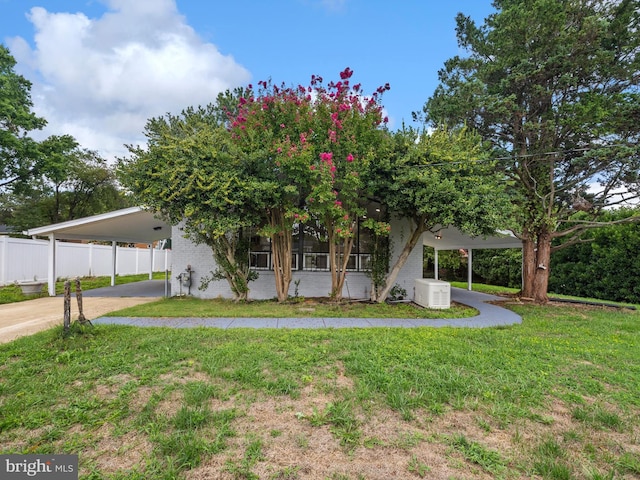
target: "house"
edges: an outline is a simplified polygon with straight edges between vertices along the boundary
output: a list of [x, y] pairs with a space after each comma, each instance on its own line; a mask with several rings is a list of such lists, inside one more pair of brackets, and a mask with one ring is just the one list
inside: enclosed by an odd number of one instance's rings
[[[293, 241], [292, 278], [289, 292], [290, 296], [315, 297], [328, 297], [331, 292], [331, 275], [329, 269], [328, 245], [310, 229], [295, 228]], [[225, 279], [209, 283], [208, 288], [202, 291], [198, 289], [202, 278], [210, 274], [216, 267], [210, 248], [205, 245], [196, 245], [184, 238], [179, 228], [174, 227], [172, 231], [173, 278], [172, 292], [177, 293], [181, 291], [201, 298], [234, 297]], [[343, 298], [360, 299], [369, 298], [371, 289], [371, 280], [366, 273], [371, 256], [368, 246], [368, 235], [365, 229], [358, 228], [355, 243], [347, 267], [348, 271], [342, 294]], [[251, 266], [258, 274], [258, 279], [249, 284], [249, 299], [270, 299], [276, 297], [274, 273], [272, 267], [270, 246], [268, 238], [254, 237], [251, 246], [250, 260]], [[422, 246], [414, 249], [397, 279], [396, 283], [408, 292], [412, 292], [415, 279], [422, 277]], [[409, 223], [405, 220], [393, 220], [391, 226], [392, 263], [397, 258], [409, 233]], [[190, 265], [190, 285], [180, 285], [180, 280], [176, 278], [181, 272], [185, 272]]]
[[[47, 236], [50, 242], [48, 266], [49, 293], [55, 295], [56, 261], [56, 239], [75, 239], [108, 241], [113, 243], [113, 265], [117, 264], [115, 242], [129, 242], [151, 244], [156, 241], [171, 238], [172, 245], [171, 288], [172, 295], [187, 294], [202, 298], [233, 297], [228, 285], [224, 280], [209, 283], [208, 288], [200, 290], [201, 279], [217, 268], [211, 250], [205, 245], [197, 245], [185, 238], [180, 226], [170, 226], [141, 207], [134, 207], [66, 222], [31, 229], [24, 233], [31, 236]], [[470, 273], [472, 268], [472, 249], [491, 248], [521, 248], [520, 241], [511, 235], [503, 234], [482, 238], [463, 235], [453, 227], [440, 229], [436, 234], [428, 232], [423, 235], [423, 241], [414, 248], [396, 280], [396, 284], [408, 293], [409, 298], [413, 299], [415, 280], [422, 278], [424, 244], [434, 248], [436, 253], [441, 250], [456, 250], [462, 248], [468, 251]], [[294, 233], [293, 276], [289, 294], [307, 297], [322, 297], [330, 295], [331, 280], [328, 268], [328, 250], [322, 239], [311, 230], [302, 229]], [[346, 282], [342, 293], [344, 298], [361, 299], [370, 297], [371, 282], [366, 272], [371, 253], [367, 250], [366, 231], [358, 229], [356, 244], [350, 258]], [[260, 274], [257, 280], [249, 284], [251, 299], [267, 299], [276, 297], [274, 275], [271, 267], [269, 243], [267, 239], [256, 237], [252, 242], [250, 266]], [[391, 265], [398, 256], [410, 231], [409, 221], [405, 219], [391, 219]], [[149, 249], [151, 257], [155, 249]]]

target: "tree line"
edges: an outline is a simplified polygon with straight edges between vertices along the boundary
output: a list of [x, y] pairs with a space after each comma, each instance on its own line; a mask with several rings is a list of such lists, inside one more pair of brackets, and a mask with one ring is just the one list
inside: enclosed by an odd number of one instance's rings
[[129, 206], [131, 202], [118, 186], [114, 170], [97, 152], [84, 148], [70, 135], [53, 135], [40, 141], [33, 140], [34, 133], [44, 128], [47, 122], [32, 111], [31, 83], [15, 71], [15, 60], [6, 47], [0, 44], [0, 224], [6, 225], [12, 232], [19, 233], [28, 228], [70, 220]]

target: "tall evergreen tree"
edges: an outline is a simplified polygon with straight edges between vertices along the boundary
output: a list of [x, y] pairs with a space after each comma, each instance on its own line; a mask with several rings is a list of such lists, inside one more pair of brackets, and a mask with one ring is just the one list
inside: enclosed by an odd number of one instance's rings
[[[547, 301], [550, 258], [554, 239], [564, 238], [563, 246], [573, 244], [585, 229], [600, 225], [595, 219], [604, 208], [622, 203], [639, 194], [640, 62], [640, 9], [637, 0], [494, 0], [496, 11], [480, 26], [462, 13], [457, 16], [457, 37], [460, 46], [468, 52], [468, 56], [450, 58], [439, 73], [440, 85], [424, 106], [425, 120], [437, 125], [468, 125], [491, 142], [501, 157], [505, 177], [514, 181], [513, 202], [518, 208], [518, 234], [523, 243], [524, 281], [522, 295], [543, 302]], [[588, 216], [576, 216], [575, 212], [587, 212]]]

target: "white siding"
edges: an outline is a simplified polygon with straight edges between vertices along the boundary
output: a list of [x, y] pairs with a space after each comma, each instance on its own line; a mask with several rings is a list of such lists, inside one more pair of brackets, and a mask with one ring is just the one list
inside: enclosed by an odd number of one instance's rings
[[[217, 268], [210, 248], [204, 245], [196, 245], [184, 237], [179, 227], [173, 227], [172, 233], [173, 263], [171, 291], [173, 295], [185, 294], [189, 293], [200, 298], [231, 298], [233, 295], [226, 280], [211, 282], [205, 291], [199, 290], [202, 278]], [[295, 293], [295, 281], [299, 279], [298, 295], [306, 297], [324, 297], [329, 296], [331, 288], [330, 272], [304, 271], [294, 271], [289, 291], [292, 297]], [[423, 246], [420, 240], [395, 282], [406, 290], [409, 297], [414, 298], [414, 280], [422, 277]], [[370, 298], [371, 282], [364, 272], [348, 272], [343, 292], [343, 297], [357, 299]], [[249, 298], [256, 299], [268, 299], [276, 297], [274, 274], [270, 271], [259, 271], [259, 278], [249, 284], [250, 291]], [[391, 238], [393, 249], [392, 263], [396, 259], [410, 233], [409, 222], [396, 220], [392, 222]], [[177, 276], [186, 269], [189, 264], [192, 269], [192, 284], [189, 292], [188, 288], [180, 285]]]

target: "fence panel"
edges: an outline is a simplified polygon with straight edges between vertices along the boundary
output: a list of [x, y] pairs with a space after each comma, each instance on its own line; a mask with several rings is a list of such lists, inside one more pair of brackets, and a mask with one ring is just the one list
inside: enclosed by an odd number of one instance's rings
[[[22, 239], [0, 236], [0, 286], [16, 282], [37, 280], [46, 281], [47, 277], [49, 241], [44, 240]], [[84, 244], [65, 242], [57, 242], [56, 273], [59, 278], [70, 278], [78, 276], [106, 276], [111, 275], [112, 267], [112, 247], [107, 245]], [[149, 249], [139, 248], [117, 247], [116, 273], [120, 275], [148, 273], [151, 261]], [[155, 250], [153, 271], [164, 271], [171, 268], [171, 250]]]
[[0, 285], [11, 283], [15, 281], [29, 281], [47, 279], [48, 242], [41, 240], [22, 239], [5, 236], [0, 236]]

